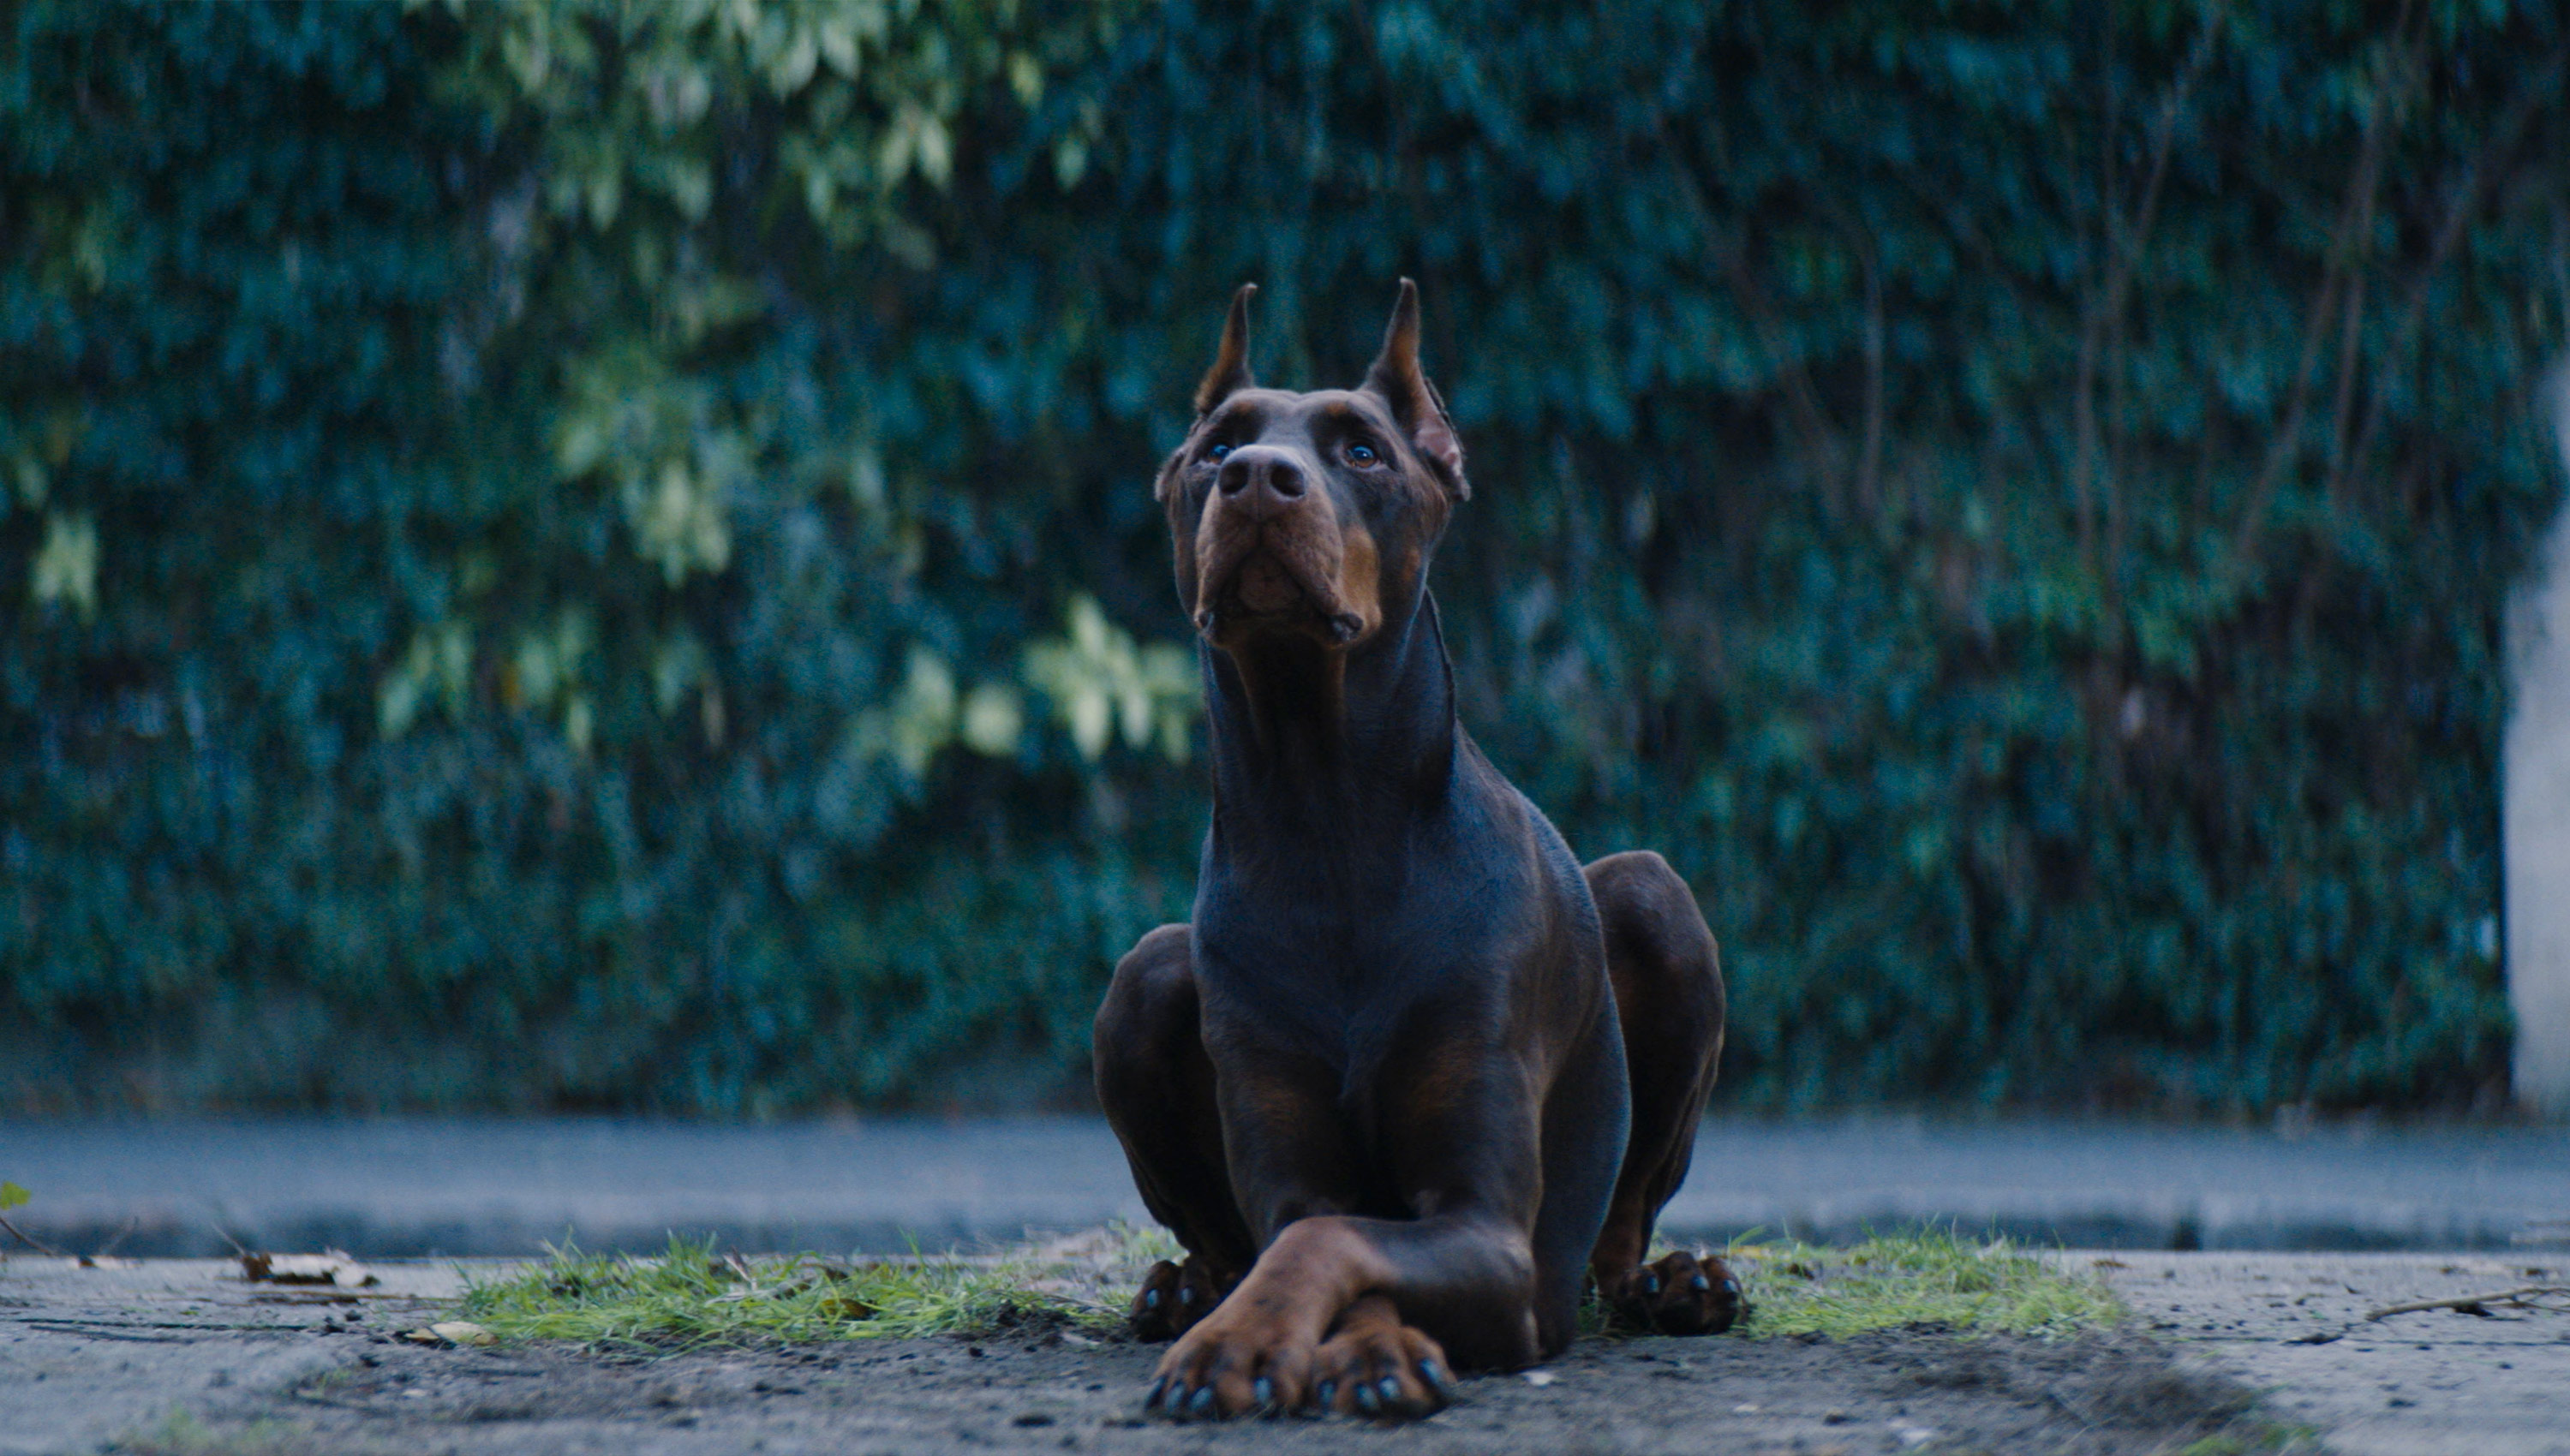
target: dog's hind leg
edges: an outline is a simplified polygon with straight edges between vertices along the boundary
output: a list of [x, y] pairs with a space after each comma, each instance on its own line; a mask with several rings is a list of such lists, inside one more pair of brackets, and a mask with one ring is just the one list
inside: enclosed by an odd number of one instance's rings
[[1600, 913], [1631, 1090], [1631, 1122], [1625, 1157], [1590, 1267], [1600, 1292], [1623, 1321], [1673, 1335], [1720, 1331], [1739, 1316], [1739, 1285], [1721, 1260], [1680, 1252], [1644, 1264], [1657, 1215], [1688, 1174], [1697, 1129], [1718, 1072], [1726, 1003], [1716, 944], [1687, 885], [1659, 855], [1645, 851], [1609, 856], [1584, 871]]
[[1173, 1232], [1189, 1256], [1182, 1264], [1160, 1263], [1148, 1273], [1130, 1310], [1134, 1332], [1144, 1340], [1173, 1338], [1213, 1308], [1253, 1262], [1257, 1252], [1234, 1201], [1224, 1156], [1212, 1065], [1203, 1047], [1189, 927], [1167, 923], [1149, 932], [1119, 961], [1093, 1027], [1095, 1086], [1104, 1111], [1122, 1146], [1146, 1208]]

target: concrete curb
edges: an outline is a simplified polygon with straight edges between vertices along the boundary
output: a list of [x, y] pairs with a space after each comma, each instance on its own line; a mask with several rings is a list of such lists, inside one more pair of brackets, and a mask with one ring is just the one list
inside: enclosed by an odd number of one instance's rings
[[[37, 1196], [12, 1222], [67, 1251], [97, 1250], [125, 1231], [120, 1254], [200, 1259], [229, 1252], [225, 1236], [268, 1250], [346, 1249], [365, 1258], [522, 1257], [569, 1238], [592, 1250], [651, 1251], [676, 1234], [747, 1250], [927, 1251], [1146, 1217], [1110, 1132], [1096, 1119], [1069, 1117], [731, 1126], [601, 1119], [11, 1123], [0, 1127], [0, 1173]], [[1915, 1223], [1945, 1223], [2037, 1243], [2108, 1249], [2298, 1250], [2497, 1250], [2538, 1247], [2570, 1217], [2570, 1128], [2343, 1128], [2290, 1137], [2267, 1131], [2080, 1122], [1943, 1123], [1912, 1118], [1808, 1123], [1711, 1121], [1701, 1134], [1691, 1177], [1662, 1220], [1672, 1235], [1714, 1241], [1752, 1230], [1837, 1241]]]

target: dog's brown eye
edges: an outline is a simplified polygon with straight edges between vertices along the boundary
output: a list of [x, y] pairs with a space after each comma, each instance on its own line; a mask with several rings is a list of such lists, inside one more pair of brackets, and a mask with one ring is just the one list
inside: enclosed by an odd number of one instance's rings
[[1354, 464], [1361, 467], [1371, 466], [1378, 463], [1379, 457], [1375, 449], [1363, 444], [1356, 444], [1348, 447], [1347, 454], [1349, 460]]

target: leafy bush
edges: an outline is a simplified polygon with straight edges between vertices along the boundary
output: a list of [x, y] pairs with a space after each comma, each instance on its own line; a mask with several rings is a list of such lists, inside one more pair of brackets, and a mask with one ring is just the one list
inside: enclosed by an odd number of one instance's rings
[[1185, 907], [1202, 803], [1149, 468], [1174, 439], [1230, 286], [1259, 279], [1261, 376], [1304, 386], [1353, 379], [1402, 271], [1423, 280], [1433, 365], [1464, 426], [1478, 486], [1437, 575], [1473, 729], [1587, 854], [1655, 845], [1698, 886], [1733, 976], [1732, 1106], [1928, 1097], [2195, 1106], [2467, 1102], [2503, 1078], [2495, 781], [2503, 594], [2558, 494], [2525, 401], [2570, 308], [2563, 26], [2544, 6], [2409, 6], [2394, 23], [2321, 4], [1906, 5], [958, 3], [169, 7], [35, 2], [11, 11], [0, 89], [0, 585], [18, 605], [0, 626], [0, 1097], [12, 1106], [646, 1107], [734, 1112], [1051, 1098], [1078, 1085], [1088, 1012], [1114, 953]]

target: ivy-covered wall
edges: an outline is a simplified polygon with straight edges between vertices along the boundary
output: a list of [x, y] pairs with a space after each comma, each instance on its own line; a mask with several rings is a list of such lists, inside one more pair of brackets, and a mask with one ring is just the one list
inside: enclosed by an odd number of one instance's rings
[[2536, 3], [1700, 4], [769, 0], [214, 6], [26, 0], [0, 26], [0, 1108], [647, 1108], [764, 1115], [835, 1105], [994, 1105], [1078, 1095], [1088, 1014], [1114, 954], [1186, 905], [1202, 809], [1192, 660], [1148, 487], [1238, 280], [1260, 281], [1260, 374], [1296, 386], [1352, 381], [1403, 272], [1426, 292], [1430, 360], [1465, 430], [1477, 486], [1437, 569], [1471, 727], [1587, 854], [1654, 845], [1690, 876], [1724, 944], [1735, 1004], [1727, 1106], [1906, 1100], [2198, 1108], [2469, 1105], [2504, 1093], [2496, 792], [2502, 600], [2560, 493], [2529, 398], [2570, 309], [2570, 26]]

